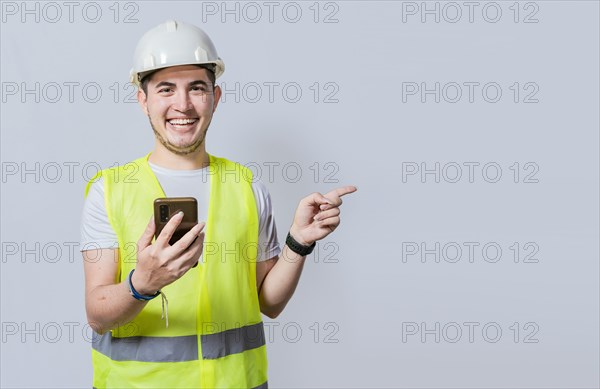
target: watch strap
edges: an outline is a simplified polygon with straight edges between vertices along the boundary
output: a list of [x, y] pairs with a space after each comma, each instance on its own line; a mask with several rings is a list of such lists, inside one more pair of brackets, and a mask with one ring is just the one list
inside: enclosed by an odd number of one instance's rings
[[304, 256], [305, 256], [311, 253], [316, 245], [316, 240], [313, 244], [309, 246], [303, 245], [298, 242], [293, 238], [289, 232], [288, 233], [286, 240], [286, 245], [294, 252], [299, 255]]

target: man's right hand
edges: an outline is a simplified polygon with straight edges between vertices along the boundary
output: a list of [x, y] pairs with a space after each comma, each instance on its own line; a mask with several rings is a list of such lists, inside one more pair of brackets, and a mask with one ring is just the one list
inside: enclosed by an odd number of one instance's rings
[[183, 218], [183, 213], [181, 212], [170, 219], [157, 238], [154, 244], [151, 244], [155, 231], [154, 216], [150, 220], [146, 229], [137, 243], [137, 266], [132, 278], [132, 283], [139, 294], [151, 295], [180, 278], [197, 263], [202, 252], [205, 234], [203, 230], [206, 223], [202, 222], [195, 226], [173, 245], [169, 245], [170, 239]]

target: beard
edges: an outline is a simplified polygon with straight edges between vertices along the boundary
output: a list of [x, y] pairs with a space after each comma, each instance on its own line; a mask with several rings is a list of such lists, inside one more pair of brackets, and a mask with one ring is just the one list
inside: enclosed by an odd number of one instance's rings
[[177, 155], [184, 156], [192, 153], [196, 151], [204, 142], [206, 134], [208, 130], [208, 126], [199, 139], [195, 142], [187, 146], [178, 146], [170, 142], [157, 131], [155, 126], [152, 120], [149, 115], [149, 120], [155, 136], [164, 147], [171, 152]]

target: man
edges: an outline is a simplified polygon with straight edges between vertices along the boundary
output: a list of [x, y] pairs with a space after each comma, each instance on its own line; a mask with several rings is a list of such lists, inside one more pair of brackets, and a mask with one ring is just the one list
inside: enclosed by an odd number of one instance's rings
[[[86, 285], [86, 310], [89, 323], [98, 335], [93, 344], [94, 387], [158, 387], [165, 388], [188, 387], [267, 387], [267, 360], [261, 312], [273, 319], [282, 312], [297, 286], [305, 259], [317, 241], [331, 233], [339, 224], [341, 196], [356, 190], [352, 185], [325, 194], [313, 193], [300, 201], [282, 251], [279, 246], [268, 192], [262, 183], [254, 181], [250, 170], [234, 162], [208, 154], [205, 148], [205, 136], [221, 96], [221, 90], [214, 82], [225, 69], [209, 37], [197, 27], [174, 21], [168, 21], [145, 33], [136, 49], [132, 79], [139, 87], [138, 100], [151, 125], [156, 139], [153, 152], [128, 164], [104, 170], [88, 184], [82, 222], [82, 247]], [[198, 200], [200, 222], [178, 241], [170, 246], [169, 240], [182, 218], [181, 214], [172, 217], [154, 241], [155, 227], [152, 215], [154, 198], [190, 196]]]

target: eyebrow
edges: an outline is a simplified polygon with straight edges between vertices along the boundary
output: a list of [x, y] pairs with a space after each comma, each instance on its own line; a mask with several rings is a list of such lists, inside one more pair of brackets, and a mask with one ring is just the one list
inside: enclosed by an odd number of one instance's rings
[[[170, 87], [174, 87], [176, 86], [174, 83], [166, 81], [161, 81], [155, 86], [155, 90], [156, 89], [160, 88], [164, 86]], [[203, 85], [208, 86], [208, 84], [206, 81], [202, 80], [197, 80], [190, 82], [188, 85], [189, 87], [197, 85]]]

